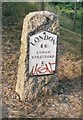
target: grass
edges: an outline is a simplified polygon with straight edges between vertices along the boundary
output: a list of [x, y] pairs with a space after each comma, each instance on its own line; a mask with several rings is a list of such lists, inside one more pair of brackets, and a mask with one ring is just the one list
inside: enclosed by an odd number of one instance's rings
[[61, 27], [60, 31], [61, 35], [60, 34], [60, 39], [61, 45], [62, 43], [65, 47], [65, 50], [66, 52], [74, 54], [76, 57], [77, 58], [81, 58], [81, 54], [83, 50], [83, 48], [81, 48], [81, 35], [75, 33], [67, 30]]
[[[20, 23], [22, 18], [23, 20], [26, 15], [27, 14], [30, 12], [37, 11], [38, 9], [38, 3], [34, 4], [36, 3], [24, 2], [5, 2], [7, 3], [3, 2], [2, 5], [2, 17], [3, 21], [2, 22], [3, 26], [9, 26], [10, 25], [11, 26], [16, 24], [17, 25], [21, 24]], [[19, 21], [19, 24], [18, 23]]]
[[[73, 19], [71, 19], [66, 16], [62, 16], [60, 15], [59, 17], [60, 21], [60, 25], [64, 28], [69, 29], [67, 30], [73, 31], [73, 26], [74, 22], [73, 24]], [[76, 23], [75, 32], [81, 34], [81, 21], [77, 20], [76, 19]]]
[[[21, 25], [22, 25], [23, 18], [27, 15], [26, 14], [30, 13], [28, 12], [39, 11], [40, 9], [40, 5], [41, 5], [40, 3], [20, 2], [3, 2], [2, 5], [2, 17], [3, 21], [2, 22], [3, 26], [8, 26], [15, 25], [15, 24], [19, 27]], [[60, 26], [70, 30], [73, 31], [73, 19], [70, 18], [65, 15], [61, 15], [61, 10], [60, 10], [55, 6], [53, 6], [49, 5], [51, 4], [45, 3], [45, 7], [44, 9], [54, 13], [57, 14], [58, 14], [60, 23]], [[76, 20], [76, 27], [75, 32], [81, 34], [81, 22], [80, 20]], [[22, 22], [21, 20], [22, 18]], [[19, 21], [19, 25], [18, 23]]]
[[[50, 5], [47, 3], [46, 2], [45, 9], [46, 10], [50, 11], [58, 15], [60, 24], [60, 26], [67, 29], [71, 31], [73, 31], [73, 27], [74, 23], [73, 18], [68, 17], [66, 14], [62, 14], [61, 16], [61, 13], [62, 11], [59, 7]], [[82, 15], [81, 11], [83, 10], [79, 11], [80, 15], [79, 17], [81, 18], [79, 20], [77, 17], [76, 21], [75, 32], [79, 34], [81, 34], [82, 26], [81, 27], [82, 20], [81, 15]], [[63, 6], [63, 5], [64, 4], [60, 5]], [[77, 16], [78, 18], [78, 13]], [[66, 9], [65, 10], [66, 12]], [[72, 17], [73, 17], [73, 16], [72, 15]]]

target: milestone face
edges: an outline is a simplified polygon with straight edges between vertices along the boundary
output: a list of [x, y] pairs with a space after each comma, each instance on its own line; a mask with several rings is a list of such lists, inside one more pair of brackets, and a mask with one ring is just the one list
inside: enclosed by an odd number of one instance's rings
[[52, 74], [53, 74], [54, 71], [55, 73], [56, 63], [56, 59], [57, 43], [57, 35], [50, 33], [46, 31], [45, 31], [38, 33], [34, 35], [30, 36], [29, 47], [29, 75], [33, 76], [36, 75]]

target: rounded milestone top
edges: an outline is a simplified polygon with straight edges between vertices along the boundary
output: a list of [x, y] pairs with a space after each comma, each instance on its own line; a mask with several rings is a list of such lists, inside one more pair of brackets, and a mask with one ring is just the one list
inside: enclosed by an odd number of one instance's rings
[[54, 20], [54, 19], [59, 17], [55, 14], [51, 12], [47, 11], [38, 11], [34, 12], [30, 12], [28, 15], [26, 15], [25, 19], [27, 19], [29, 18], [27, 17], [32, 18], [36, 15], [46, 16], [50, 18], [50, 20]]

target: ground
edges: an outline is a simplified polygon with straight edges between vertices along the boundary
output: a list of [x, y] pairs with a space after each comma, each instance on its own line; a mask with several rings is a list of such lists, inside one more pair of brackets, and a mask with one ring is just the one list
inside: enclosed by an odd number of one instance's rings
[[30, 102], [25, 103], [21, 102], [18, 95], [15, 90], [15, 88], [17, 80], [17, 75], [18, 63], [20, 52], [20, 46], [21, 30], [20, 30], [15, 26], [11, 26], [13, 27], [3, 27], [2, 46], [2, 55], [3, 59], [2, 66], [3, 66], [2, 71], [2, 117], [5, 118], [80, 118], [82, 113], [81, 106], [81, 60], [82, 60], [80, 51], [81, 51], [80, 47], [81, 41], [81, 36], [75, 33], [73, 33], [62, 28], [60, 30], [60, 34], [59, 51], [58, 70], [59, 83], [58, 90], [58, 94], [53, 96], [45, 96], [40, 99], [41, 98], [37, 98], [37, 100]]

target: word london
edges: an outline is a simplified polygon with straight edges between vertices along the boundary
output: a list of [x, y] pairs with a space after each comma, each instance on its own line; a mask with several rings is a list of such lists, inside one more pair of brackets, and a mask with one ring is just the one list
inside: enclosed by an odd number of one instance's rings
[[40, 35], [34, 38], [34, 42], [30, 42], [33, 46], [38, 42], [40, 42], [40, 40], [48, 40], [52, 42], [54, 45], [55, 43], [55, 39], [51, 36], [47, 36], [49, 35], [45, 33], [47, 32], [43, 32], [43, 35], [41, 37]]
[[57, 35], [51, 33], [46, 31], [45, 31], [38, 33], [34, 35], [30, 36], [29, 49], [29, 74], [32, 76], [37, 75], [52, 74], [54, 73], [56, 64], [56, 56], [57, 48], [56, 50], [57, 46]]

